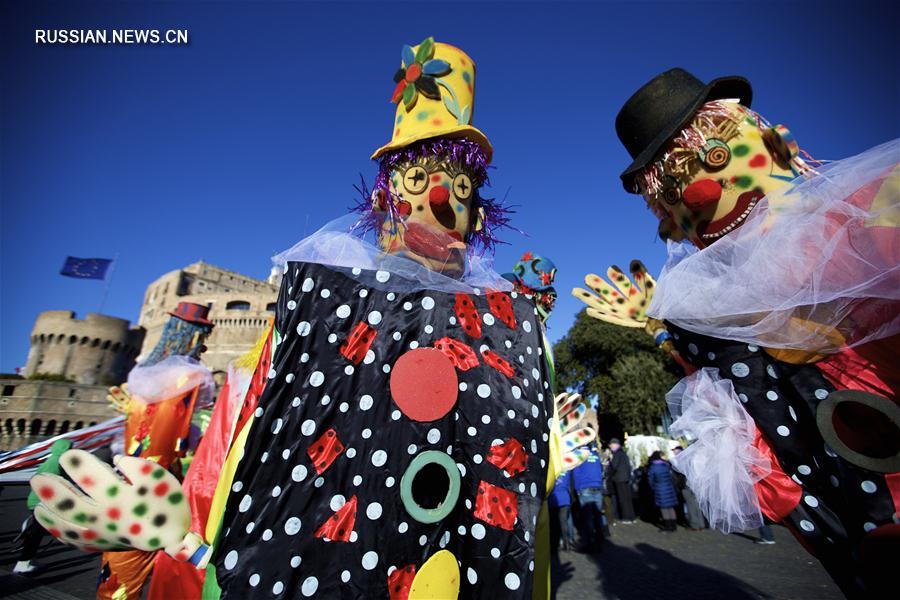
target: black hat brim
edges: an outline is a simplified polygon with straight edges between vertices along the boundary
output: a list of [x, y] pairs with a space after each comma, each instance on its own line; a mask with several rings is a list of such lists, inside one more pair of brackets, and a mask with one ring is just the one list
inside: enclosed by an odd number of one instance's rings
[[625, 190], [630, 193], [635, 193], [634, 176], [654, 158], [665, 143], [675, 134], [683, 128], [700, 106], [710, 101], [737, 98], [743, 106], [750, 107], [752, 100], [752, 88], [748, 80], [739, 76], [729, 76], [715, 79], [705, 86], [692, 103], [684, 109], [678, 119], [673, 120], [671, 124], [660, 132], [654, 139], [633, 161], [620, 175]]

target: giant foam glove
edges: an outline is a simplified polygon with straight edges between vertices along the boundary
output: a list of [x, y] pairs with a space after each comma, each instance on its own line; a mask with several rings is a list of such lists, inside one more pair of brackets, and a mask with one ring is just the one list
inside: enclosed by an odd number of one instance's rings
[[596, 293], [580, 288], [574, 288], [571, 293], [587, 305], [587, 312], [589, 316], [611, 324], [634, 328], [644, 328], [660, 348], [668, 353], [684, 370], [688, 375], [696, 371], [696, 367], [684, 360], [675, 348], [663, 323], [659, 320], [648, 317], [647, 312], [652, 299], [656, 283], [639, 260], [632, 260], [630, 266], [633, 282], [616, 266], [608, 267], [607, 274], [612, 286], [596, 274], [588, 274], [585, 278], [585, 283]]
[[637, 260], [632, 260], [630, 266], [633, 282], [615, 265], [608, 267], [607, 275], [612, 285], [595, 274], [588, 274], [585, 278], [585, 283], [596, 293], [580, 288], [573, 289], [572, 294], [588, 306], [587, 313], [594, 318], [617, 325], [642, 329], [647, 323], [647, 312], [655, 287], [655, 282], [641, 262]]
[[84, 450], [69, 450], [61, 455], [60, 464], [79, 489], [60, 476], [41, 474], [32, 477], [31, 486], [41, 500], [34, 510], [37, 521], [54, 537], [66, 544], [88, 551], [110, 551], [136, 549], [147, 551], [163, 550], [177, 560], [190, 561], [199, 568], [205, 568], [211, 552], [200, 536], [189, 531], [191, 520], [190, 510], [179, 482], [173, 475], [155, 462], [135, 457], [119, 456], [114, 460], [118, 469], [127, 479], [121, 478], [110, 466]]
[[131, 396], [126, 383], [119, 386], [113, 386], [108, 389], [107, 399], [113, 408], [118, 412], [127, 414], [128, 405], [131, 400]]
[[560, 446], [562, 456], [561, 465], [561, 473], [573, 469], [584, 461], [589, 455], [588, 445], [596, 439], [597, 433], [583, 421], [588, 407], [580, 394], [560, 393], [555, 399]]

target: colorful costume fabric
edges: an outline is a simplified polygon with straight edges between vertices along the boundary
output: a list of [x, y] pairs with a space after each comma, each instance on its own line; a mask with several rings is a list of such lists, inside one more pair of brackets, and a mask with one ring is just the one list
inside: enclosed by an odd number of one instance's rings
[[[666, 267], [649, 313], [664, 320], [680, 355], [702, 370], [691, 378], [722, 377], [732, 389], [711, 403], [736, 404], [750, 414], [758, 431], [742, 458], [755, 454], [748, 472], [757, 472], [756, 505], [768, 519], [785, 524], [821, 562], [849, 597], [869, 595], [886, 581], [887, 572], [873, 568], [898, 546], [896, 516], [900, 502], [900, 407], [898, 403], [900, 336], [894, 335], [900, 323], [900, 257], [897, 240], [899, 190], [896, 185], [896, 141], [848, 160], [829, 165], [822, 173], [771, 194], [740, 228], [713, 245]], [[710, 460], [703, 452], [704, 433], [699, 442], [674, 459], [673, 464], [688, 475], [691, 487], [709, 502]], [[728, 281], [748, 282], [753, 265], [769, 265], [766, 294], [752, 294], [731, 284], [732, 294], [724, 294]], [[698, 432], [713, 431], [714, 410], [702, 421], [693, 416], [674, 423], [679, 430]], [[715, 272], [717, 265], [730, 265], [706, 284], [702, 274]], [[774, 263], [773, 254], [798, 257], [793, 263]], [[709, 394], [694, 393], [689, 402], [710, 402]], [[745, 502], [738, 521], [752, 517]], [[832, 232], [831, 238], [817, 235], [823, 227]], [[709, 334], [722, 330], [731, 340]]]
[[215, 559], [223, 599], [245, 597], [265, 591], [279, 597], [299, 589], [301, 596], [342, 597], [405, 597], [427, 560], [446, 549], [461, 563], [460, 596], [467, 597], [493, 593], [501, 582], [505, 597], [531, 597], [535, 526], [545, 493], [550, 419], [553, 405], [534, 304], [518, 294], [470, 289], [470, 293], [423, 289], [421, 284], [383, 270], [334, 268], [318, 264], [289, 262], [278, 303], [276, 329], [281, 337], [244, 454], [236, 474], [224, 520], [224, 532]]
[[[125, 437], [125, 451], [128, 456], [149, 458], [167, 470], [187, 452], [191, 419], [198, 401], [208, 405], [214, 385], [210, 371], [194, 359], [202, 352], [202, 342], [213, 326], [206, 318], [208, 307], [181, 302], [167, 324], [159, 341], [147, 359], [129, 373], [128, 389], [131, 395], [126, 408]], [[104, 552], [97, 594], [98, 599], [120, 600], [124, 598], [139, 598], [157, 559], [157, 551], [129, 550], [114, 552]], [[183, 591], [199, 590], [201, 581], [189, 574]]]
[[[220, 392], [208, 426], [195, 453], [182, 485], [191, 513], [191, 531], [202, 533], [205, 529], [221, 468], [226, 457], [238, 412], [249, 383], [249, 374], [231, 365], [229, 369], [227, 379]], [[164, 553], [157, 553], [148, 597], [152, 600], [166, 600], [173, 597], [188, 599], [199, 599], [204, 583], [204, 572], [190, 563], [177, 561]]]

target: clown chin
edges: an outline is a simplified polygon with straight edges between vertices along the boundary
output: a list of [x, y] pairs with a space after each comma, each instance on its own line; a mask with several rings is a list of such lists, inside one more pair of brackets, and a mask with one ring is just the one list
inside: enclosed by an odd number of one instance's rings
[[759, 191], [751, 191], [743, 193], [739, 196], [734, 209], [723, 217], [709, 223], [702, 227], [701, 239], [706, 246], [711, 244], [723, 236], [737, 228], [744, 222], [758, 202], [766, 195]]
[[446, 232], [430, 226], [416, 222], [407, 222], [403, 240], [409, 252], [403, 253], [409, 258], [416, 261], [432, 270], [450, 277], [457, 278], [463, 274], [466, 246], [457, 232]]

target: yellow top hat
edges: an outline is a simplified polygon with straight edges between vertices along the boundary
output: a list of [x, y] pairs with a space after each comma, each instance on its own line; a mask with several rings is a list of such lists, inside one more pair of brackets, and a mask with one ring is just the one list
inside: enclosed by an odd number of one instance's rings
[[438, 137], [456, 137], [468, 139], [480, 145], [486, 151], [488, 162], [491, 158], [492, 148], [486, 136], [471, 124], [474, 102], [475, 64], [462, 50], [447, 44], [435, 43], [431, 36], [414, 48], [404, 44], [401, 55], [402, 65], [393, 78], [397, 84], [391, 99], [397, 106], [392, 140], [371, 155], [374, 159], [389, 151], [399, 149], [421, 140]]

